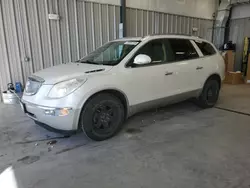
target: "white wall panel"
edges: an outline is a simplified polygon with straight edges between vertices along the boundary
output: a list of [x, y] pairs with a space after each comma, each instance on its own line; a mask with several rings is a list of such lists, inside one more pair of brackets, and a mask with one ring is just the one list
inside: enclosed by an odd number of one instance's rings
[[[150, 34], [179, 34], [199, 36], [207, 39], [211, 41], [211, 29], [213, 24], [213, 20], [189, 17], [158, 12], [142, 10], [138, 9], [131, 8], [127, 8], [127, 36], [142, 36]], [[198, 32], [193, 32], [193, 27], [198, 28]]]
[[197, 17], [201, 18], [212, 19], [212, 15], [216, 10], [217, 4], [217, 0], [127, 0], [127, 6], [133, 8], [138, 8], [147, 10], [151, 10], [163, 12], [167, 13], [176, 14], [193, 17]]
[[250, 4], [244, 4], [242, 5], [238, 5], [232, 8], [231, 19], [237, 19], [250, 17]]
[[[178, 14], [186, 16], [203, 18], [208, 19], [212, 19], [213, 17], [212, 16], [218, 6], [218, 0], [127, 0], [127, 6], [131, 8], [136, 8], [140, 9], [156, 11], [161, 12], [174, 14]], [[120, 5], [120, 0], [87, 0], [90, 1], [102, 3], [108, 3], [118, 5]]]

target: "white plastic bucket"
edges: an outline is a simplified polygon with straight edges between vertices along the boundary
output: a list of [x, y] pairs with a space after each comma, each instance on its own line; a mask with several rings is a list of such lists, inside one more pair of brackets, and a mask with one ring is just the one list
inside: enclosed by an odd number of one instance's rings
[[17, 96], [15, 96], [17, 95], [8, 91], [4, 91], [3, 93], [2, 91], [2, 95], [3, 103], [6, 104], [18, 104], [19, 102], [19, 100]]

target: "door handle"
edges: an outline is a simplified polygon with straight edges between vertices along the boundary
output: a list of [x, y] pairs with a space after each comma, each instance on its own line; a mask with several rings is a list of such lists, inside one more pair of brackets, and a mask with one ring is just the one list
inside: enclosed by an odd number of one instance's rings
[[204, 68], [199, 66], [195, 69], [198, 70], [200, 70]]
[[165, 76], [173, 75], [173, 72], [167, 72], [166, 71]]

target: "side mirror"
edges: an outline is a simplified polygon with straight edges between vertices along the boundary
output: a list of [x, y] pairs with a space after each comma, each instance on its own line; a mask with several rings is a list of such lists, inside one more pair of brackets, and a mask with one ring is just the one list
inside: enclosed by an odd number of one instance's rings
[[147, 55], [141, 54], [140, 54], [136, 56], [134, 60], [134, 64], [139, 65], [144, 65], [148, 64], [152, 62], [151, 58]]

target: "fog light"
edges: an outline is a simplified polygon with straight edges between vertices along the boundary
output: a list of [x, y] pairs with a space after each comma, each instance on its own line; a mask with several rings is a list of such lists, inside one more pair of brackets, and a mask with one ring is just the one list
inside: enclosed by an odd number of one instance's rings
[[66, 116], [70, 113], [70, 109], [68, 108], [63, 108], [59, 110], [59, 114], [57, 115], [62, 116]]
[[55, 111], [53, 110], [46, 110], [44, 111], [45, 115], [51, 116], [55, 116]]
[[44, 114], [48, 116], [65, 116], [69, 115], [71, 110], [73, 109], [71, 108], [55, 108], [53, 109], [44, 109]]

